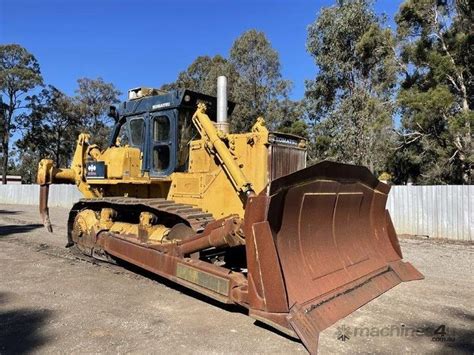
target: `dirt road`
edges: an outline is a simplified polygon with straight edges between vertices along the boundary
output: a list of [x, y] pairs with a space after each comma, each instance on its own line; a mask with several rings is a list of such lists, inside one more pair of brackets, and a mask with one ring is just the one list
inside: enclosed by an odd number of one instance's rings
[[[304, 347], [299, 342], [269, 330], [245, 315], [245, 311], [235, 307], [224, 306], [142, 271], [105, 264], [99, 264], [77, 258], [64, 248], [67, 211], [59, 208], [50, 210], [55, 231], [53, 235], [46, 233], [40, 224], [36, 208], [32, 206], [0, 205], [0, 353], [39, 352], [83, 353], [87, 352], [120, 353], [305, 353]], [[323, 332], [319, 344], [320, 354], [345, 353], [424, 353], [443, 352], [474, 353], [474, 285], [473, 266], [474, 246], [442, 243], [426, 240], [403, 239], [401, 243], [405, 258], [413, 263], [427, 278], [423, 281], [405, 283], [396, 287]]]

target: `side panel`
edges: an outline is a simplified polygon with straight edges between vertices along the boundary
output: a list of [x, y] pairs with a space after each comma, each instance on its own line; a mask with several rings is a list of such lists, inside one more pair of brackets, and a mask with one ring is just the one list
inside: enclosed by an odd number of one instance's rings
[[[244, 203], [235, 189], [228, 175], [223, 168], [217, 157], [207, 150], [205, 140], [195, 140], [190, 145], [189, 171], [181, 173], [174, 173], [172, 177], [173, 183], [168, 198], [178, 202], [195, 205], [207, 212], [212, 213], [215, 219], [238, 213], [239, 217], [244, 217]], [[247, 179], [252, 183], [253, 189], [257, 192], [261, 192], [268, 182], [268, 156], [267, 133], [256, 133], [243, 134], [229, 134], [227, 142], [231, 153]]]
[[306, 168], [306, 150], [289, 146], [273, 144], [269, 146], [269, 180], [271, 181], [294, 172]]

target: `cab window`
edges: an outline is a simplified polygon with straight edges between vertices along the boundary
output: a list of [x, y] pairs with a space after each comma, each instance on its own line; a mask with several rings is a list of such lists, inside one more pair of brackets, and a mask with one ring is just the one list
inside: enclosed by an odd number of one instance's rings
[[115, 142], [116, 146], [126, 146], [130, 144], [129, 139], [127, 126], [125, 123], [121, 125], [120, 129]]
[[167, 116], [159, 116], [154, 118], [153, 133], [153, 137], [154, 141], [158, 142], [159, 141], [166, 141], [169, 139], [170, 129], [170, 122]]
[[130, 135], [131, 145], [136, 146], [142, 146], [144, 137], [144, 131], [145, 127], [144, 120], [143, 118], [136, 118], [130, 120]]
[[179, 113], [178, 126], [178, 158], [177, 171], [185, 171], [188, 169], [189, 153], [189, 143], [197, 136], [197, 131], [192, 121], [193, 112], [189, 110], [184, 110]]
[[170, 166], [171, 155], [170, 148], [170, 119], [166, 116], [156, 116], [153, 120], [153, 152], [152, 156], [153, 170], [159, 172], [163, 172], [167, 170]]
[[154, 170], [159, 171], [164, 171], [168, 169], [169, 168], [170, 160], [170, 153], [169, 146], [165, 145], [161, 145], [159, 146], [155, 146], [153, 152], [153, 162]]

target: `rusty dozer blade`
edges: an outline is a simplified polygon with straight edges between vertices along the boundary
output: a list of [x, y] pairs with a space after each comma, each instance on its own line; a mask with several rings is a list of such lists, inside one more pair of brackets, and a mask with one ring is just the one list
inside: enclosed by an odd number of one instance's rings
[[364, 167], [335, 163], [326, 161], [272, 181], [267, 192], [267, 220], [271, 230], [280, 263], [289, 308], [288, 321], [311, 353], [316, 352], [319, 332], [401, 282], [424, 278], [411, 264], [402, 261], [402, 253], [389, 215], [385, 208], [390, 187], [380, 182]]
[[42, 219], [43, 225], [44, 225], [46, 230], [51, 233], [53, 232], [52, 226], [49, 215], [48, 201], [49, 193], [49, 185], [40, 185], [39, 207], [39, 211]]

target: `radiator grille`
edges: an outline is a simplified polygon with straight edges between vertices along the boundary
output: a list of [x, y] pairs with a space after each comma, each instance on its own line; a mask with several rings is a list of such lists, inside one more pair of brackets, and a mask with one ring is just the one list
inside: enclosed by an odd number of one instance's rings
[[270, 174], [269, 178], [271, 182], [272, 181], [282, 176], [287, 175], [298, 170], [302, 169], [306, 167], [306, 150], [298, 147], [274, 144], [269, 146], [269, 160]]

